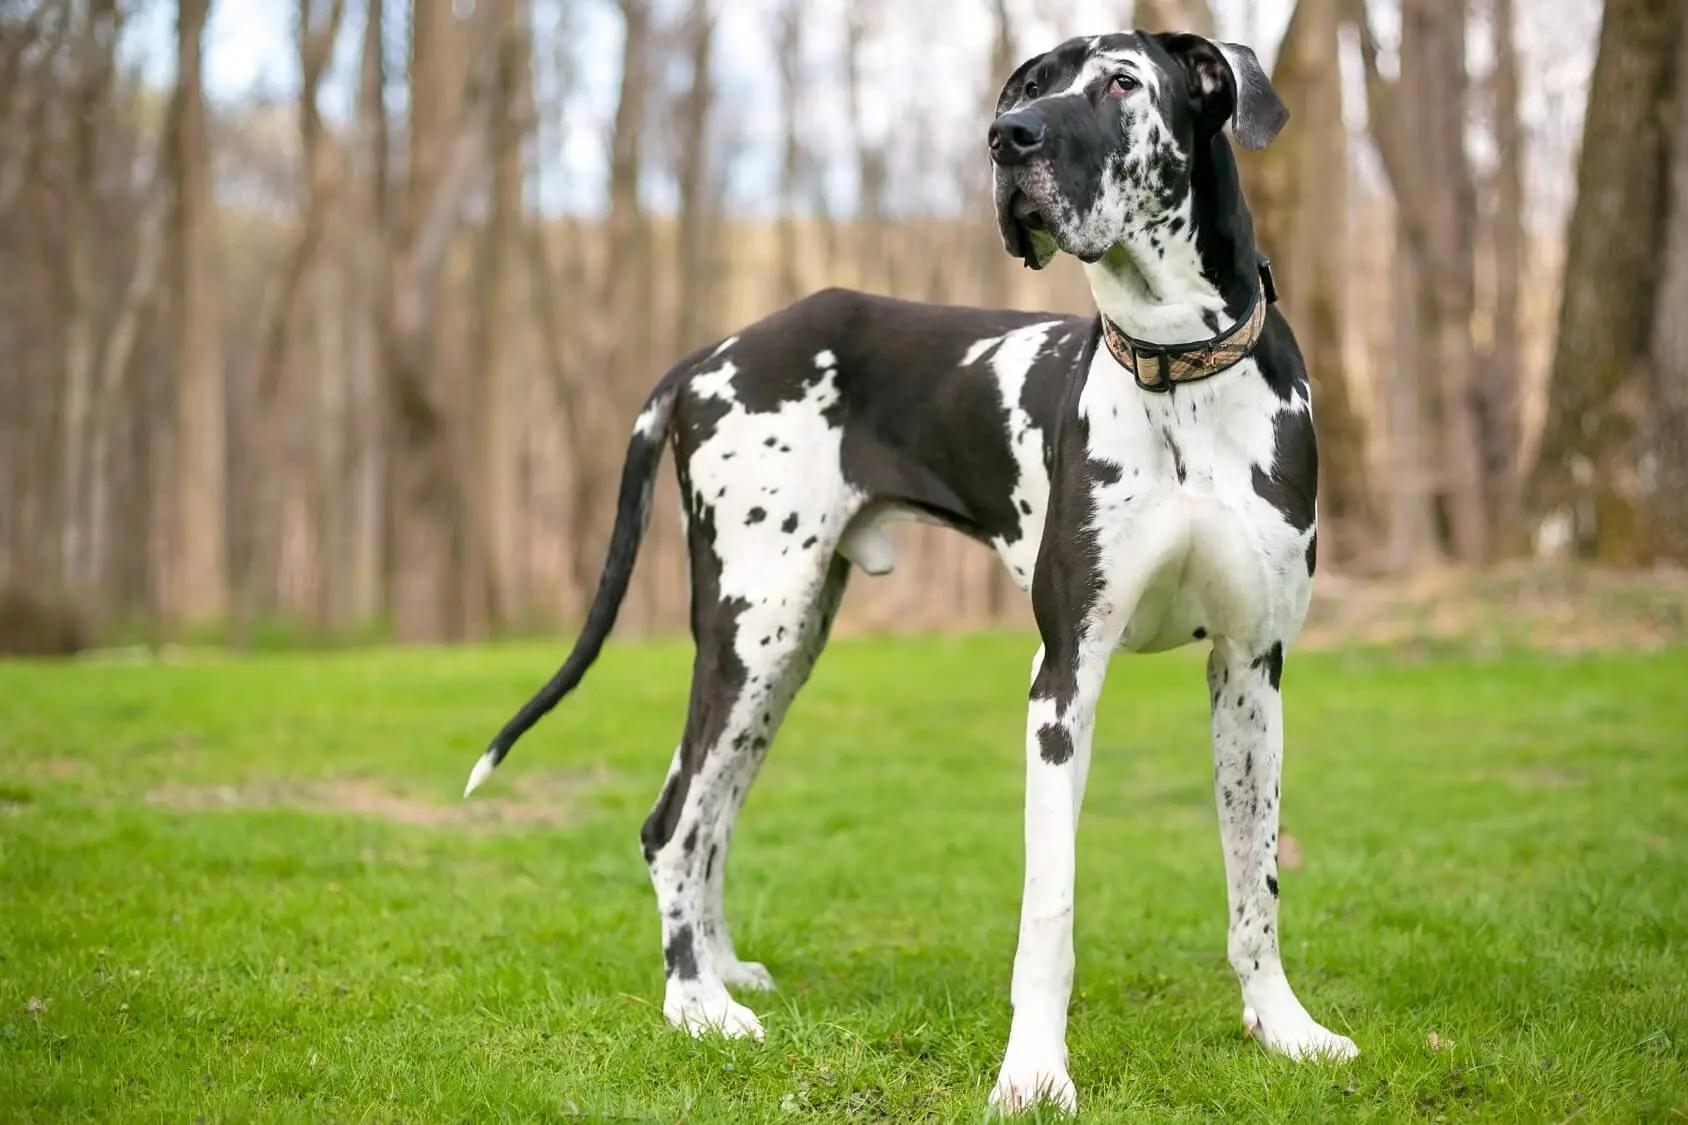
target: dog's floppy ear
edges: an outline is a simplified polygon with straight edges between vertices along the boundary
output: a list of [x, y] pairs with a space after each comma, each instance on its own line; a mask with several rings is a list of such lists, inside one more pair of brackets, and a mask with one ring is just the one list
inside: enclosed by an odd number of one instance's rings
[[1265, 148], [1287, 122], [1289, 114], [1251, 48], [1241, 45], [1216, 41], [1189, 32], [1156, 35], [1163, 48], [1185, 68], [1189, 90], [1201, 119], [1217, 128], [1229, 120], [1237, 142], [1249, 150]]
[[1045, 57], [1040, 53], [1028, 59], [1020, 65], [1005, 82], [996, 103], [995, 116], [1000, 116], [1010, 108], [1019, 98], [1023, 91], [1023, 87], [1031, 70]]

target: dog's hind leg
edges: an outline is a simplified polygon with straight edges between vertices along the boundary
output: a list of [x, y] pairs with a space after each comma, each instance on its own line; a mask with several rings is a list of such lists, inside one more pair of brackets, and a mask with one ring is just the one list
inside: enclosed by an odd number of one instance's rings
[[724, 873], [735, 822], [787, 710], [807, 680], [829, 638], [830, 629], [843, 598], [851, 568], [849, 560], [835, 555], [816, 604], [801, 617], [805, 634], [778, 687], [769, 698], [770, 730], [761, 749], [738, 759], [739, 773], [729, 781], [729, 801], [718, 818], [705, 860], [704, 938], [712, 943], [723, 980], [729, 987], [763, 990], [775, 988], [773, 977], [762, 964], [738, 959], [724, 911]]
[[1207, 676], [1211, 700], [1215, 787], [1228, 887], [1228, 958], [1242, 986], [1245, 1026], [1271, 1050], [1296, 1058], [1320, 1056], [1345, 1060], [1358, 1052], [1354, 1042], [1317, 1024], [1294, 994], [1281, 965], [1278, 928], [1279, 888], [1276, 857], [1283, 744], [1281, 680], [1284, 646], [1277, 642], [1253, 652], [1229, 638], [1217, 638], [1209, 659]]
[[727, 984], [767, 987], [772, 982], [762, 967], [738, 961], [726, 929], [720, 901], [722, 874], [735, 816], [791, 700], [813, 666], [842, 592], [848, 564], [817, 544], [801, 555], [755, 560], [757, 596], [724, 595], [723, 591], [749, 589], [747, 576], [725, 574], [707, 529], [692, 536], [694, 589], [693, 632], [698, 646], [685, 734], [662, 791], [641, 833], [661, 916], [666, 981], [663, 1013], [671, 1022], [696, 1034], [715, 1029], [730, 1036], [761, 1036], [760, 1021], [728, 994]]

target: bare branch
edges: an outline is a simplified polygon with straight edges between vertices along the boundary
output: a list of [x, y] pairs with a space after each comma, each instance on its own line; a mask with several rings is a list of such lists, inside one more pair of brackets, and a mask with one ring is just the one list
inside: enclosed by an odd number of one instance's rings
[[330, 175], [322, 150], [322, 122], [318, 100], [324, 70], [340, 30], [345, 0], [333, 0], [325, 22], [312, 26], [312, 0], [300, 0], [298, 37], [302, 84], [299, 98], [301, 150], [309, 185], [302, 224], [260, 319], [260, 346], [255, 391], [261, 408], [273, 401], [286, 355], [288, 332], [298, 295], [321, 238], [337, 184]]
[[1370, 21], [1366, 0], [1344, 0], [1344, 20], [1356, 29], [1365, 79], [1368, 124], [1386, 171], [1392, 182], [1399, 182], [1401, 154], [1398, 138], [1399, 126], [1395, 102], [1396, 90], [1393, 83], [1383, 77], [1379, 67], [1379, 53], [1376, 36]]

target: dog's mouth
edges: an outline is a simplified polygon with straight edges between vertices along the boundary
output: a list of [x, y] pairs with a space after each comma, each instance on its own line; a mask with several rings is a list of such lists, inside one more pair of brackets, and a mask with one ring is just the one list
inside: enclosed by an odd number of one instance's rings
[[1010, 213], [1016, 221], [1029, 231], [1040, 232], [1049, 232], [1049, 227], [1042, 211], [1024, 192], [1016, 189], [1010, 199], [1009, 208]]
[[[1005, 249], [1013, 256], [1021, 259], [1029, 268], [1040, 269], [1048, 263], [1058, 249], [1047, 205], [1025, 189], [1021, 177], [1005, 176], [999, 177], [997, 214]], [[1035, 190], [1039, 184], [1029, 185]]]

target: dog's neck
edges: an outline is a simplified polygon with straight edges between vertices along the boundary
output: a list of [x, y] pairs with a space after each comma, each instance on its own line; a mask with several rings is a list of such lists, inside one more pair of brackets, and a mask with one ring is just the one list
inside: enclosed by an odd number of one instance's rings
[[1084, 266], [1099, 311], [1127, 334], [1148, 343], [1175, 344], [1199, 341], [1220, 334], [1246, 315], [1259, 282], [1251, 217], [1244, 201], [1233, 154], [1222, 132], [1193, 160], [1189, 191], [1176, 209], [1132, 223], [1126, 233], [1101, 260]]

